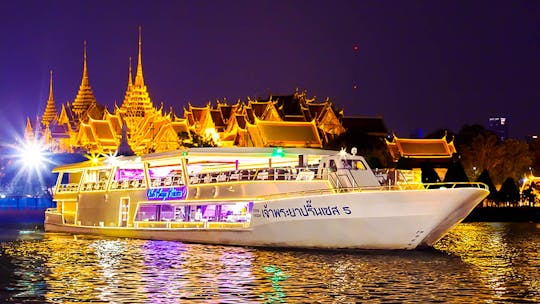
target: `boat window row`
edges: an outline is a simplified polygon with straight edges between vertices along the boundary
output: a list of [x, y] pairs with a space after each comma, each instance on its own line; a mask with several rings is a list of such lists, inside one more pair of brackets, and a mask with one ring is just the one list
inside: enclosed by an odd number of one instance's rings
[[201, 184], [216, 183], [234, 181], [246, 181], [253, 180], [251, 181], [276, 180], [298, 180], [300, 175], [300, 179], [309, 179], [307, 177], [311, 176], [311, 180], [315, 175], [315, 171], [304, 168], [268, 168], [264, 169], [254, 169], [234, 170], [222, 172], [192, 173], [189, 177], [190, 184]]
[[[144, 168], [119, 168], [115, 170], [111, 169], [88, 169], [83, 171], [67, 172], [60, 172], [59, 180], [56, 189], [56, 193], [65, 192], [92, 191], [121, 190], [129, 190], [166, 187], [176, 187], [185, 185], [181, 169], [177, 167], [173, 169], [160, 167], [148, 168], [149, 181], [149, 185], [147, 185]], [[189, 184], [205, 184], [244, 181], [255, 181], [278, 180], [286, 181], [299, 180], [312, 180], [316, 175], [316, 167], [310, 167], [298, 168], [290, 167], [285, 168], [273, 168], [251, 169], [233, 170], [218, 172], [193, 172], [188, 176]]]
[[244, 228], [248, 226], [251, 219], [251, 214], [253, 207], [253, 202], [239, 202], [239, 203], [195, 205], [146, 204], [140, 205], [135, 216], [134, 226], [138, 227], [167, 228]]
[[[148, 187], [145, 176], [145, 170], [142, 168], [118, 168], [114, 171], [112, 168], [100, 169], [90, 169], [78, 171], [74, 171], [60, 172], [57, 183], [56, 192], [100, 191], [113, 190], [144, 189]], [[170, 166], [168, 167], [152, 167], [148, 168], [148, 174], [150, 187], [174, 187], [184, 185], [184, 180], [179, 166]]]

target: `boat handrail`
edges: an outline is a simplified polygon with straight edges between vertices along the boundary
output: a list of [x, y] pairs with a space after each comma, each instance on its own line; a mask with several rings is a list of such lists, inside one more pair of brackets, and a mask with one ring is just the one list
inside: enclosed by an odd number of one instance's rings
[[439, 183], [420, 183], [410, 184], [394, 185], [380, 186], [337, 188], [313, 189], [314, 190], [296, 191], [270, 194], [257, 197], [258, 200], [265, 200], [295, 196], [302, 196], [312, 194], [331, 194], [349, 192], [385, 191], [424, 190], [446, 189], [461, 188], [477, 188], [487, 190], [489, 191], [489, 187], [486, 184], [478, 182], [443, 182]]
[[242, 169], [216, 172], [206, 172], [193, 174], [189, 176], [189, 185], [199, 185], [219, 183], [245, 181], [267, 181], [271, 180], [282, 181], [307, 180], [314, 179], [315, 175], [314, 168], [310, 168], [306, 167], [302, 168], [288, 167], [269, 167], [265, 168]]

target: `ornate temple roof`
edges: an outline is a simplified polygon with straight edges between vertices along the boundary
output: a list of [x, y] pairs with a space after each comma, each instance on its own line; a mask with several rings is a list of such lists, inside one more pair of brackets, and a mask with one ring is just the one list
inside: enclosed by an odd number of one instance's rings
[[54, 100], [53, 91], [53, 86], [52, 69], [50, 72], [50, 81], [49, 92], [49, 96], [45, 110], [42, 116], [41, 122], [44, 126], [48, 126], [51, 122], [56, 120], [58, 119], [58, 115], [55, 104]]
[[83, 118], [86, 111], [91, 107], [97, 105], [92, 89], [89, 83], [87, 64], [86, 41], [84, 41], [84, 50], [83, 69], [83, 73], [81, 83], [76, 97], [71, 106], [71, 110], [76, 114], [79, 119]]
[[27, 117], [26, 125], [25, 129], [24, 136], [25, 141], [30, 141], [34, 140], [35, 136], [34, 135], [34, 131], [32, 127], [31, 121], [29, 117]]
[[328, 104], [326, 102], [324, 103], [311, 103], [307, 105], [307, 110], [309, 114], [310, 118], [315, 119], [319, 118], [319, 117], [323, 111], [327, 108]]
[[223, 118], [225, 123], [229, 122], [228, 121], [231, 117], [233, 113], [235, 113], [237, 108], [238, 108], [240, 104], [239, 102], [235, 105], [229, 105], [225, 103], [218, 103], [217, 108], [221, 113], [222, 118]]
[[452, 141], [447, 143], [446, 136], [440, 139], [420, 139], [398, 138], [395, 134], [391, 141], [386, 141], [390, 153], [395, 162], [402, 158], [412, 158], [435, 159], [451, 159], [456, 150]]
[[79, 131], [76, 140], [78, 145], [84, 147], [93, 153], [96, 150], [102, 152], [110, 152], [116, 150], [120, 142], [120, 134], [116, 133], [110, 120], [95, 120], [90, 118], [87, 123], [81, 123]]
[[223, 116], [223, 114], [219, 108], [215, 109], [210, 110], [210, 112], [213, 122], [214, 120], [215, 127], [218, 132], [222, 132], [226, 127], [225, 120]]
[[61, 109], [60, 116], [59, 114], [58, 122], [59, 124], [70, 125], [72, 120], [68, 113], [66, 106], [63, 104], [62, 103]]
[[305, 147], [322, 148], [322, 142], [317, 127], [314, 122], [305, 122], [263, 121], [257, 119], [255, 124], [248, 124], [248, 131], [251, 138], [256, 144], [256, 146], [265, 147], [277, 146], [288, 147]]

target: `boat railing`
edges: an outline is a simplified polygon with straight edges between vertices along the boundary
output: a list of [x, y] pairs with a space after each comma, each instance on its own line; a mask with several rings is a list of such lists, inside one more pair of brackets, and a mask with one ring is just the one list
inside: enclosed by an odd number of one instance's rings
[[[189, 177], [189, 185], [200, 185], [220, 183], [247, 181], [306, 181], [318, 178], [315, 168], [309, 167], [298, 168], [292, 167], [282, 167], [276, 168], [268, 167], [270, 168], [249, 169], [245, 169], [217, 172], [211, 172], [192, 174]], [[60, 184], [56, 186], [55, 193], [75, 193], [82, 192], [135, 190], [148, 188], [176, 187], [185, 185], [182, 176], [174, 175], [175, 176], [155, 177], [149, 179], [148, 183], [142, 178], [117, 180], [113, 179], [109, 182], [105, 180]]]
[[489, 191], [489, 187], [486, 184], [477, 182], [444, 182], [442, 183], [414, 183], [398, 185], [373, 186], [365, 187], [332, 188], [319, 189], [278, 193], [270, 194], [258, 197], [259, 200], [266, 200], [279, 198], [294, 197], [317, 194], [318, 195], [353, 192], [384, 191], [414, 191], [412, 190], [420, 191], [440, 189], [469, 188], [477, 188], [487, 190]]
[[55, 189], [55, 193], [68, 192], [78, 192], [79, 188], [79, 183], [70, 183], [68, 184], [62, 184], [58, 185]]
[[249, 169], [242, 169], [230, 171], [199, 173], [193, 174], [189, 176], [190, 185], [199, 185], [217, 183], [244, 181], [266, 181], [270, 180], [277, 181], [308, 180], [314, 179], [316, 175], [313, 170], [306, 168], [294, 168], [271, 168]]
[[57, 209], [58, 208], [47, 208], [45, 211], [45, 213], [59, 213]]

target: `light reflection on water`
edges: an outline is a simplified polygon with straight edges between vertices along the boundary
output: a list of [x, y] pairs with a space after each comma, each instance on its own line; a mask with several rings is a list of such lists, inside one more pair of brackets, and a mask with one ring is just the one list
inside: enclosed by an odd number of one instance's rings
[[18, 235], [18, 231], [13, 231], [13, 238], [0, 242], [0, 303], [63, 303], [78, 302], [109, 303], [307, 303], [404, 302], [451, 302], [455, 303], [486, 302], [540, 302], [540, 226], [529, 224], [468, 223], [459, 225], [433, 249], [422, 251], [386, 251], [328, 252], [256, 249], [240, 247], [199, 245], [176, 242], [76, 237], [68, 235], [35, 233]]

